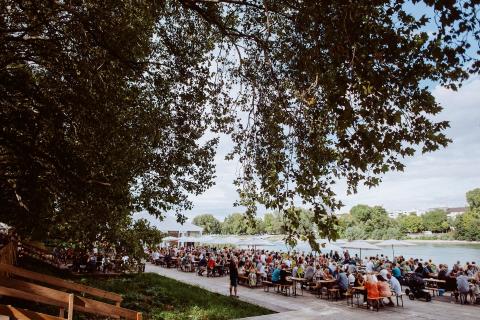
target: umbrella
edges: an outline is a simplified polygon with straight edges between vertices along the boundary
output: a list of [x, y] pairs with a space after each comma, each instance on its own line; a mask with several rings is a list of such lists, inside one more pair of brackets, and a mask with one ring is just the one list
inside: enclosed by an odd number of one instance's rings
[[351, 241], [341, 245], [342, 248], [347, 249], [359, 249], [360, 251], [360, 257], [361, 259], [362, 251], [363, 250], [381, 250], [381, 248], [364, 241]]
[[236, 238], [231, 236], [229, 237], [222, 237], [212, 238], [209, 240], [204, 241], [204, 243], [209, 244], [236, 244], [240, 241]]
[[168, 236], [162, 239], [163, 242], [178, 241], [179, 238], [178, 237]]
[[198, 237], [196, 242], [201, 243], [206, 243], [214, 237], [208, 235], [204, 235], [199, 237]]
[[389, 239], [376, 244], [378, 246], [391, 246], [392, 248], [392, 260], [395, 256], [394, 251], [394, 246], [415, 246], [415, 244], [399, 240], [393, 239]]
[[324, 246], [319, 249], [327, 251], [333, 251], [342, 252], [343, 250], [342, 248], [337, 245], [333, 243], [325, 243], [325, 246]]
[[183, 236], [179, 238], [178, 237], [178, 242], [183, 243], [193, 243], [197, 242], [198, 243], [200, 238], [198, 237], [191, 237], [187, 236]]
[[248, 246], [255, 246], [253, 247], [260, 246], [272, 246], [276, 245], [269, 241], [264, 239], [259, 239], [254, 238], [250, 239], [244, 240], [238, 242], [237, 244], [239, 245]]

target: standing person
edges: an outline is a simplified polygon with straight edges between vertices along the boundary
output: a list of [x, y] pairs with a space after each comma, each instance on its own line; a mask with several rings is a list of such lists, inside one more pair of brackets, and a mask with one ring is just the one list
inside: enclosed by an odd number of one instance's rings
[[230, 289], [230, 296], [232, 296], [232, 290], [233, 288], [235, 295], [233, 296], [238, 297], [237, 291], [238, 279], [238, 261], [236, 257], [233, 257], [230, 261], [229, 268], [230, 286], [229, 291]]

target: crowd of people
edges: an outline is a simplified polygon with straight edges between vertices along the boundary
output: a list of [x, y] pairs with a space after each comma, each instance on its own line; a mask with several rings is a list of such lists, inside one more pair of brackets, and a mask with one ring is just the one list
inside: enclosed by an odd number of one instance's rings
[[249, 286], [254, 286], [267, 279], [274, 284], [283, 284], [289, 282], [289, 277], [298, 277], [306, 280], [301, 283], [311, 290], [320, 290], [322, 286], [321, 280], [332, 280], [332, 287], [344, 293], [353, 287], [365, 287], [365, 303], [368, 298], [385, 297], [389, 299], [388, 304], [393, 304], [391, 297], [402, 293], [402, 286], [407, 284], [407, 278], [415, 277], [420, 278], [436, 278], [443, 281], [439, 283], [439, 289], [453, 292], [455, 295], [466, 292], [474, 297], [479, 295], [480, 272], [479, 266], [474, 262], [468, 262], [463, 265], [459, 262], [451, 267], [444, 264], [437, 265], [431, 261], [422, 261], [414, 258], [406, 259], [401, 255], [392, 259], [383, 255], [369, 256], [362, 259], [357, 255], [351, 256], [348, 250], [342, 253], [332, 252], [316, 255], [312, 253], [296, 252], [280, 252], [264, 250], [231, 248], [191, 247], [169, 247], [150, 252], [152, 261], [168, 265], [175, 264], [183, 269], [195, 270], [201, 276], [230, 275], [231, 294], [236, 296], [236, 288], [239, 278], [247, 278]]
[[86, 273], [103, 272], [101, 273], [123, 272], [131, 269], [135, 269], [135, 271], [143, 271], [146, 260], [139, 264], [135, 259], [131, 259], [127, 254], [118, 253], [113, 250], [99, 250], [98, 248], [94, 248], [91, 250], [84, 250], [60, 247], [54, 247], [51, 253], [57, 264], [67, 266], [72, 272]]

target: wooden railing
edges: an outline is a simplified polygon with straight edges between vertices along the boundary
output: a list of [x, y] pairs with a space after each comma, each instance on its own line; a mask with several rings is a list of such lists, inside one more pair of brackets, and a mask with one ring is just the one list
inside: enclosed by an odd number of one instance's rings
[[18, 246], [16, 241], [13, 240], [0, 249], [0, 263], [12, 265], [16, 263], [17, 255], [17, 248]]
[[0, 295], [7, 296], [19, 299], [50, 305], [56, 306], [60, 308], [59, 315], [60, 318], [64, 318], [64, 313], [66, 308], [68, 310], [67, 317], [68, 320], [73, 319], [73, 313], [74, 295], [59, 291], [51, 289], [52, 290], [47, 292], [47, 288], [43, 289], [41, 294], [35, 291], [34, 292], [21, 290], [16, 287], [10, 287], [0, 286]]
[[[31, 295], [30, 299], [41, 297], [47, 300], [31, 300], [36, 302], [49, 303], [61, 307], [65, 307], [65, 297], [61, 295], [67, 293], [50, 288], [28, 282], [26, 281], [32, 281], [50, 285], [60, 289], [64, 289], [112, 301], [115, 305], [80, 296], [75, 295], [73, 299], [73, 310], [88, 313], [119, 318], [138, 320], [142, 320], [142, 314], [133, 310], [120, 307], [122, 299], [120, 295], [99, 289], [71, 282], [58, 278], [34, 272], [6, 264], [0, 264], [0, 272], [7, 273], [15, 277], [11, 278], [4, 277], [0, 278], [0, 288], [15, 290]], [[26, 280], [20, 280], [16, 278], [21, 278]]]

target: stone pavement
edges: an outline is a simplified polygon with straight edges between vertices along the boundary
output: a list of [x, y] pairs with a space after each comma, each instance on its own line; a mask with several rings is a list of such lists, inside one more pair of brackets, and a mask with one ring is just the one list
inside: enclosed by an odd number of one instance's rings
[[[337, 319], [371, 319], [372, 317], [377, 319], [400, 320], [412, 319], [413, 320], [422, 319], [435, 320], [439, 319], [454, 320], [480, 320], [480, 309], [476, 306], [455, 304], [436, 301], [429, 302], [421, 301], [410, 301], [408, 297], [404, 297], [404, 308], [398, 307], [384, 307], [378, 312], [360, 308], [347, 306], [346, 301], [328, 301], [317, 298], [305, 291], [303, 296], [289, 297], [272, 292], [264, 292], [262, 288], [251, 289], [240, 285], [238, 291], [241, 300], [267, 308], [279, 313], [268, 315], [248, 318], [244, 319], [267, 320], [301, 320], [320, 319], [324, 320]], [[207, 290], [225, 295], [229, 295], [229, 277], [210, 278], [197, 276], [196, 273], [188, 273], [156, 266], [151, 264], [147, 264], [145, 272], [151, 272], [183, 282], [201, 287]]]

